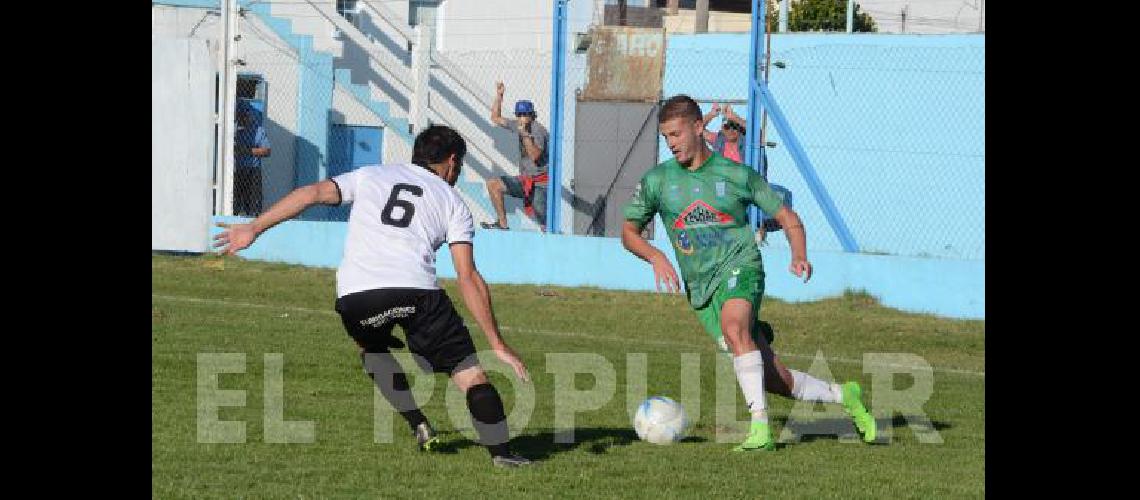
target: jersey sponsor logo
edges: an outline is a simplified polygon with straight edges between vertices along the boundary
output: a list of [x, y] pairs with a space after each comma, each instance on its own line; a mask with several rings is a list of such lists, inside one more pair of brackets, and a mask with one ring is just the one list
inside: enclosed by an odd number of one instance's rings
[[683, 230], [679, 231], [677, 235], [676, 247], [685, 255], [691, 255], [699, 248], [710, 248], [730, 244], [730, 240], [728, 237], [728, 231], [721, 229], [704, 229], [691, 231]]
[[696, 200], [685, 209], [676, 219], [673, 224], [675, 228], [682, 229], [732, 224], [735, 220], [732, 216], [719, 211], [709, 205], [702, 200]]
[[680, 251], [686, 255], [690, 255], [696, 250], [686, 231], [683, 230], [678, 233], [675, 244]]
[[387, 310], [376, 315], [360, 321], [361, 326], [369, 326], [378, 327], [382, 326], [392, 319], [409, 317], [416, 312], [415, 306], [407, 306], [405, 307], [395, 307]]
[[726, 183], [723, 181], [719, 181], [715, 183], [716, 196], [720, 197], [724, 197], [726, 192]]
[[711, 229], [693, 233], [694, 238], [698, 246], [708, 248], [729, 244], [730, 242], [727, 231], [722, 229]]

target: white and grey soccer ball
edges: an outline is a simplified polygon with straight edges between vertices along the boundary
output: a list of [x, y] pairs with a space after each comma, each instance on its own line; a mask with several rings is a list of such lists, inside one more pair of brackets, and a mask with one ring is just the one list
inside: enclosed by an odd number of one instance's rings
[[689, 425], [689, 420], [682, 405], [670, 398], [663, 396], [654, 396], [648, 398], [639, 406], [634, 418], [634, 429], [641, 440], [660, 445], [669, 445], [684, 438]]

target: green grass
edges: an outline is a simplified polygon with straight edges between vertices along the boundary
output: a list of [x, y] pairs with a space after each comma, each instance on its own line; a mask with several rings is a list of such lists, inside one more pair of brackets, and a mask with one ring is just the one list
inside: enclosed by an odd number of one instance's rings
[[[777, 329], [775, 347], [789, 367], [807, 371], [818, 350], [828, 359], [826, 367], [837, 379], [862, 381], [869, 402], [875, 390], [862, 362], [864, 353], [911, 353], [935, 367], [933, 395], [921, 406], [943, 443], [922, 444], [903, 414], [876, 415], [892, 436], [887, 444], [871, 445], [826, 435], [805, 435], [772, 453], [732, 453], [733, 442], [717, 442], [716, 432], [744, 430], [747, 412], [736, 388], [738, 428], [717, 427], [715, 409], [717, 352], [681, 296], [574, 288], [492, 285], [495, 312], [507, 338], [529, 366], [536, 397], [534, 411], [525, 427], [516, 428], [515, 449], [541, 463], [531, 469], [503, 470], [492, 468], [486, 451], [459, 432], [470, 424], [463, 412], [455, 425], [447, 414], [445, 391], [453, 391], [440, 374], [424, 411], [444, 437], [445, 454], [418, 453], [405, 424], [396, 416], [393, 443], [373, 443], [373, 386], [361, 370], [356, 350], [332, 309], [335, 296], [335, 271], [229, 258], [153, 256], [152, 261], [152, 496], [157, 498], [212, 497], [659, 497], [983, 497], [985, 493], [985, 321], [960, 321], [898, 312], [881, 306], [867, 294], [849, 293], [839, 298], [797, 305], [766, 298], [762, 315]], [[626, 409], [626, 353], [645, 353], [648, 359], [648, 394], [683, 395], [681, 352], [700, 355], [700, 415], [685, 442], [661, 447], [636, 440]], [[615, 367], [617, 391], [607, 405], [576, 415], [576, 443], [554, 443], [554, 375], [547, 372], [547, 353], [598, 353]], [[199, 353], [245, 353], [246, 372], [219, 375], [220, 389], [245, 391], [245, 407], [221, 407], [219, 419], [246, 423], [245, 444], [204, 444], [197, 441], [197, 357]], [[284, 419], [315, 422], [314, 443], [265, 443], [263, 429], [263, 355], [280, 352], [284, 358]], [[791, 425], [800, 430], [817, 428], [799, 418], [787, 420], [795, 402], [769, 394], [768, 402], [776, 433]], [[491, 373], [511, 412], [516, 398], [510, 379]], [[487, 344], [464, 307], [460, 306], [479, 349]], [[586, 391], [594, 386], [593, 376], [577, 375], [574, 387]], [[442, 280], [450, 296], [461, 305], [454, 281]], [[906, 389], [910, 376], [896, 377], [895, 389]]]

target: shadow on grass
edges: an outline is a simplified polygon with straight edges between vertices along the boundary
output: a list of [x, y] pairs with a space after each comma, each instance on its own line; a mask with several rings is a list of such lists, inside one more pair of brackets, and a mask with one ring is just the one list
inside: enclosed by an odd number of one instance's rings
[[[832, 418], [805, 420], [790, 420], [786, 417], [781, 416], [772, 418], [774, 424], [782, 429], [786, 428], [794, 434], [793, 438], [784, 440], [777, 438], [777, 448], [796, 443], [805, 443], [823, 439], [861, 441], [854, 425], [849, 418]], [[933, 420], [921, 415], [897, 415], [889, 421], [890, 427], [894, 429], [910, 427], [916, 432], [942, 431], [953, 427], [949, 422]], [[878, 435], [874, 445], [885, 445], [889, 444], [883, 432], [887, 427], [887, 421], [881, 418], [877, 420]]]
[[[593, 454], [604, 454], [613, 446], [626, 446], [639, 440], [635, 432], [629, 428], [596, 427], [574, 428], [572, 438], [562, 431], [549, 429], [521, 434], [512, 439], [510, 445], [512, 450], [521, 455], [534, 460], [546, 459], [558, 453], [562, 453], [582, 448]], [[456, 453], [461, 449], [481, 445], [463, 436], [459, 431], [448, 431], [439, 433], [444, 441], [434, 449], [442, 453]], [[682, 443], [694, 443], [707, 441], [703, 437], [691, 436], [681, 440]]]

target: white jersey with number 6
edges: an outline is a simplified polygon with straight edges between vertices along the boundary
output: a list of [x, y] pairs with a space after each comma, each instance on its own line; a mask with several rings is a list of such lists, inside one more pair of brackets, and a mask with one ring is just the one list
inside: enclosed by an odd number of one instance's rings
[[434, 173], [414, 164], [369, 165], [331, 178], [340, 191], [342, 204], [353, 202], [348, 220], [344, 252], [337, 274], [337, 298], [360, 291], [383, 288], [439, 289], [435, 266], [436, 251], [443, 243], [471, 242], [474, 232], [471, 213], [455, 189]]

